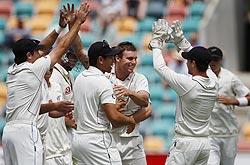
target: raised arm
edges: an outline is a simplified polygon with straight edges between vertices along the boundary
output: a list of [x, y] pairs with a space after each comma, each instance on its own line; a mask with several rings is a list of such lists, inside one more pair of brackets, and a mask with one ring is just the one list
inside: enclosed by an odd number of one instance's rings
[[70, 46], [70, 45], [76, 37], [79, 31], [81, 24], [84, 23], [89, 12], [89, 5], [86, 3], [82, 3], [79, 10], [76, 12], [75, 16], [76, 18], [73, 26], [69, 31], [69, 32], [65, 34], [59, 42], [56, 48], [55, 47], [49, 55], [51, 56], [51, 66], [53, 66], [62, 56], [68, 49]]
[[58, 27], [55, 29], [47, 36], [42, 40], [41, 40], [40, 44], [43, 45], [45, 45], [45, 50], [42, 51], [46, 52], [51, 49], [53, 45], [58, 37], [60, 33], [63, 29], [64, 28], [65, 28], [67, 24], [67, 19], [66, 21], [65, 16], [62, 10], [60, 10], [60, 14], [59, 23]]
[[172, 30], [171, 37], [173, 40], [175, 45], [181, 50], [185, 52], [187, 52], [191, 50], [193, 48], [189, 42], [184, 36], [182, 25], [181, 21], [177, 20], [175, 20], [171, 26]]
[[[89, 62], [88, 57], [84, 51], [79, 34], [77, 34], [76, 38], [73, 40], [72, 47], [76, 53], [76, 57], [77, 56], [79, 60], [85, 68], [86, 70], [89, 66]], [[75, 20], [75, 16], [74, 5], [73, 3], [70, 8], [70, 4], [67, 3], [67, 7], [65, 6], [63, 6], [66, 18], [68, 21], [69, 28], [70, 30], [73, 26]]]
[[171, 36], [168, 32], [169, 27], [165, 19], [160, 19], [154, 23], [152, 27], [152, 40], [150, 41], [149, 48], [151, 48], [153, 53], [153, 66], [157, 73], [165, 80], [169, 83], [170, 87], [174, 89], [178, 94], [179, 95], [181, 95], [185, 93], [192, 88], [193, 84], [191, 83], [186, 83], [191, 80], [188, 76], [176, 73], [168, 67], [167, 66], [163, 57], [162, 54], [163, 43], [167, 40], [169, 40]]

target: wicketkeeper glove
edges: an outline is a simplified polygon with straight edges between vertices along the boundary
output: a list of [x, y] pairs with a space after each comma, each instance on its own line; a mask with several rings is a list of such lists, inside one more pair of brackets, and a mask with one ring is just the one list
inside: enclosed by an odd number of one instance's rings
[[184, 36], [183, 30], [182, 29], [182, 25], [181, 21], [177, 20], [175, 20], [171, 26], [172, 30], [171, 36], [175, 44], [179, 49], [184, 50], [182, 51], [189, 50], [191, 47], [191, 45]]
[[163, 47], [163, 42], [171, 37], [170, 36], [168, 33], [169, 28], [168, 24], [165, 19], [159, 19], [153, 23], [152, 28], [152, 39], [149, 44], [149, 49], [152, 50], [153, 48], [157, 48], [162, 49]]

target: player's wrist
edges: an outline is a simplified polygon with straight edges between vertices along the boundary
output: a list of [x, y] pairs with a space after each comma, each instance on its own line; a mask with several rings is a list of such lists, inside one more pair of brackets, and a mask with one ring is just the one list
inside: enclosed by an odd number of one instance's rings
[[55, 32], [58, 34], [60, 34], [63, 30], [65, 28], [63, 28], [59, 25], [55, 28]]
[[237, 98], [238, 102], [239, 102], [239, 106], [247, 106], [248, 104], [248, 99], [245, 97], [240, 97], [242, 98]]

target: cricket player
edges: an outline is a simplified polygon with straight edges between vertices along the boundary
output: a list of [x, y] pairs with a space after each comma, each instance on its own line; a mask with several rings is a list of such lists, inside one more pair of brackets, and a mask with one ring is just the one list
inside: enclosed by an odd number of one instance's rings
[[228, 70], [222, 67], [223, 54], [221, 50], [217, 47], [210, 47], [209, 50], [212, 56], [212, 60], [210, 64], [210, 67], [217, 77], [219, 86], [218, 97], [211, 115], [210, 130], [210, 143], [211, 147], [208, 165], [233, 165], [236, 156], [237, 150], [237, 143], [239, 131], [239, 127], [235, 113], [235, 106], [249, 106], [250, 95], [249, 90], [241, 81], [237, 76]]
[[[140, 122], [146, 119], [150, 116], [152, 112], [151, 105], [148, 103], [149, 97], [148, 81], [144, 75], [134, 72], [137, 62], [137, 50], [135, 46], [130, 42], [122, 42], [117, 45], [125, 51], [115, 56], [115, 67], [107, 76], [113, 84], [117, 100], [121, 99], [125, 99], [126, 105], [123, 109], [122, 113], [127, 116], [135, 115], [134, 117], [137, 124], [135, 125], [126, 126], [119, 128], [113, 130], [112, 133], [115, 139], [117, 147], [119, 151], [123, 165], [146, 165], [146, 159], [143, 144], [143, 139], [139, 132], [139, 126]], [[140, 118], [137, 122], [136, 116], [140, 112]], [[127, 133], [127, 129], [133, 129], [132, 133]]]
[[174, 72], [174, 71], [167, 67], [162, 55], [162, 48], [164, 40], [169, 40], [169, 36], [168, 32], [170, 28], [165, 20], [161, 19], [154, 23], [152, 28], [153, 32], [153, 36], [150, 43], [153, 53], [153, 62], [154, 68], [159, 74], [163, 78], [169, 83], [169, 86], [175, 90], [179, 97], [177, 101], [175, 131], [175, 135], [173, 144], [170, 149], [170, 155], [166, 162], [167, 165], [185, 164], [190, 165], [200, 164], [206, 165], [208, 160], [210, 148], [208, 137], [209, 135], [209, 125], [211, 113], [216, 100], [217, 91], [216, 87], [217, 85], [215, 81], [207, 76], [206, 71], [211, 60], [211, 56], [209, 50], [200, 46], [192, 48], [190, 44], [186, 42], [181, 27], [179, 23], [174, 23], [172, 28], [173, 32], [171, 34], [173, 37], [175, 44], [180, 48], [185, 48], [186, 52], [182, 53], [183, 58], [187, 59], [188, 73], [192, 75], [192, 77]]
[[[68, 134], [65, 121], [66, 121], [65, 115], [61, 117], [56, 119], [50, 117], [47, 122], [49, 123], [46, 137], [46, 164], [50, 165], [55, 164], [72, 164], [72, 157], [70, 140]], [[73, 102], [73, 88], [72, 90], [73, 82], [73, 78], [69, 72], [75, 65], [77, 61], [77, 58], [73, 51], [74, 50], [69, 49], [67, 53], [62, 57], [57, 64], [55, 64], [52, 75], [50, 81], [58, 85], [53, 87], [59, 89], [52, 89], [59, 92], [53, 93], [55, 94], [51, 93], [50, 98], [53, 97], [52, 102], [62, 101], [66, 101]], [[76, 128], [74, 120], [68, 119], [68, 122], [73, 125], [68, 126]]]
[[[77, 128], [74, 120], [72, 114], [68, 114], [57, 119], [49, 118], [49, 124], [47, 132], [46, 141], [46, 164], [50, 165], [57, 164], [62, 164], [60, 165], [66, 164], [68, 165], [73, 164], [72, 158], [71, 145], [72, 138], [71, 137], [71, 128]], [[88, 66], [87, 60], [87, 56], [82, 52], [83, 48], [78, 35], [73, 42], [71, 48], [67, 52], [58, 62], [54, 67], [52, 76], [49, 81], [58, 83], [57, 89], [51, 89], [59, 92], [51, 93], [52, 101], [68, 101], [73, 103], [73, 87], [74, 81], [73, 77], [70, 72], [76, 64], [79, 58], [83, 65], [86, 67]], [[70, 28], [71, 28], [74, 21], [73, 16], [74, 12], [74, 5], [70, 6], [68, 3], [67, 6], [63, 6], [65, 14], [69, 21], [68, 23]]]
[[74, 88], [74, 104], [75, 102], [74, 116], [77, 124], [77, 128], [73, 138], [72, 151], [74, 158], [76, 158], [78, 164], [82, 164], [91, 165], [89, 164], [97, 165], [104, 164], [121, 165], [121, 159], [118, 151], [115, 145], [114, 139], [110, 131], [111, 129], [111, 123], [113, 127], [119, 127], [125, 125], [131, 125], [136, 123], [133, 116], [128, 117], [117, 111], [125, 104], [122, 101], [116, 104], [115, 98], [111, 82], [104, 75], [105, 72], [111, 72], [114, 61], [114, 56], [121, 53], [123, 51], [121, 48], [117, 47], [110, 48], [109, 44], [104, 40], [102, 41], [98, 41], [92, 44], [88, 50], [89, 64], [90, 65], [88, 69], [79, 74], [75, 81]]
[[[43, 57], [43, 53], [42, 50], [48, 40], [39, 41], [30, 39], [19, 39], [13, 46], [13, 52], [15, 56], [15, 64], [9, 67], [8, 71], [7, 86], [8, 90], [7, 113], [6, 119], [7, 123], [3, 132], [3, 146], [5, 165], [43, 165], [43, 150], [40, 135], [36, 124], [39, 113], [47, 112], [47, 110], [40, 109], [42, 96], [41, 92], [42, 88], [41, 87], [45, 74], [63, 55], [69, 47], [70, 43], [74, 40], [79, 30], [82, 23], [84, 22], [89, 11], [89, 7], [87, 3], [83, 4], [81, 4], [80, 8], [76, 14], [76, 20], [73, 27], [60, 41], [57, 47], [54, 48], [48, 55]], [[54, 30], [53, 35], [58, 35]]]

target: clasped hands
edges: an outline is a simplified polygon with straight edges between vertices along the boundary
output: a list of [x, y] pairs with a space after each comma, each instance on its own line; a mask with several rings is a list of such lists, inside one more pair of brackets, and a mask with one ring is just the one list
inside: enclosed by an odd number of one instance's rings
[[182, 27], [182, 25], [181, 21], [177, 20], [173, 22], [171, 26], [169, 26], [168, 22], [164, 19], [159, 19], [153, 23], [152, 28], [152, 39], [149, 45], [149, 49], [152, 50], [153, 48], [157, 48], [162, 49], [164, 41], [165, 42], [172, 42], [178, 46], [179, 46], [180, 43], [185, 39]]

